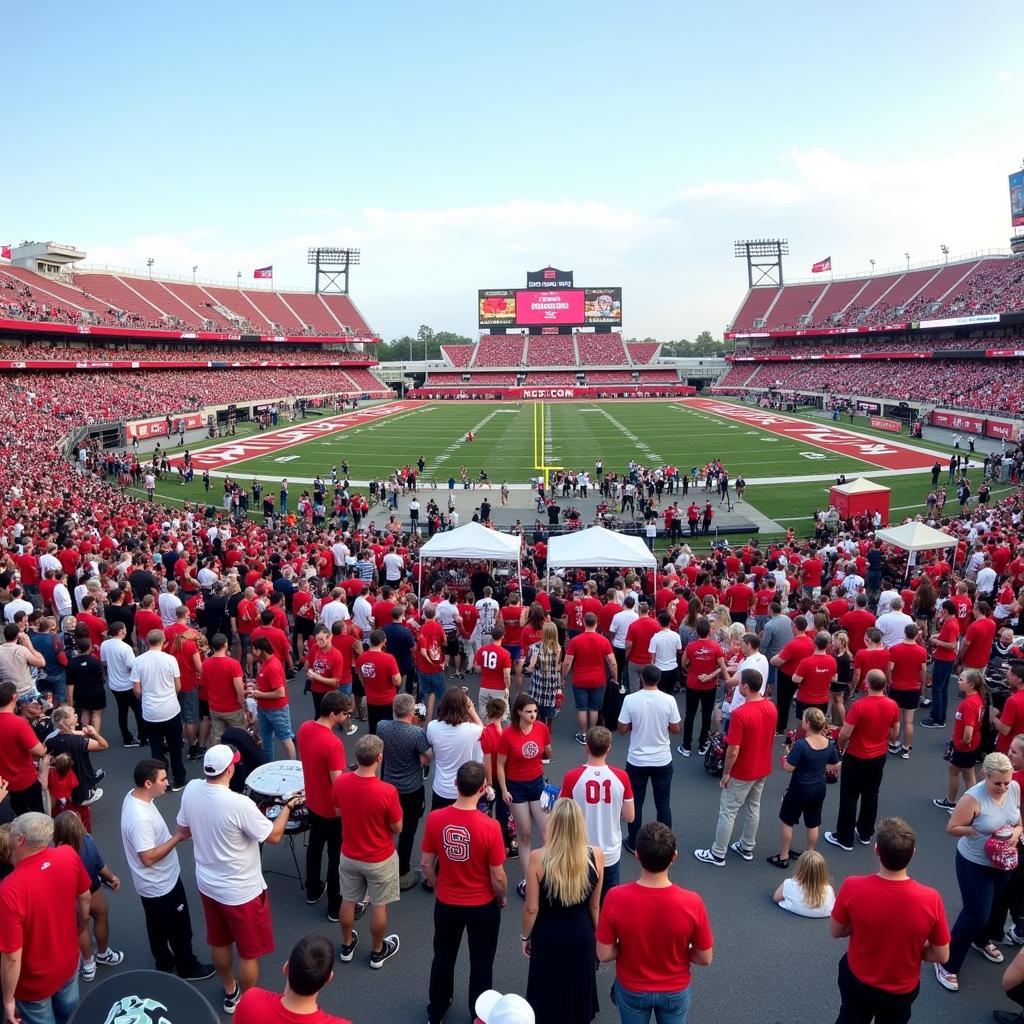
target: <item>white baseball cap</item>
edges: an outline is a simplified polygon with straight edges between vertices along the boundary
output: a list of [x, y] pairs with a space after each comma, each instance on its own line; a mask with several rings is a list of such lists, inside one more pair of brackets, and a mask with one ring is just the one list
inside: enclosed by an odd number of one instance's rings
[[480, 1024], [535, 1024], [535, 1015], [531, 1006], [523, 997], [512, 993], [503, 995], [495, 990], [487, 990], [480, 995], [475, 1004], [475, 1012]]
[[203, 762], [205, 776], [212, 777], [220, 776], [231, 764], [240, 762], [240, 753], [227, 744], [216, 744], [206, 751]]

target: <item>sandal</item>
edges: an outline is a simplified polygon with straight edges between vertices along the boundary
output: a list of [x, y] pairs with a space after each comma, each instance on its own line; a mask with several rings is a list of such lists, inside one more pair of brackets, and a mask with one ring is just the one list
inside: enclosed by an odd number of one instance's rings
[[990, 962], [997, 964], [1003, 963], [1004, 959], [1004, 955], [992, 941], [983, 946], [973, 942], [971, 947], [977, 951]]
[[782, 859], [777, 853], [767, 858], [768, 863], [781, 869], [788, 869], [789, 865], [789, 858]]

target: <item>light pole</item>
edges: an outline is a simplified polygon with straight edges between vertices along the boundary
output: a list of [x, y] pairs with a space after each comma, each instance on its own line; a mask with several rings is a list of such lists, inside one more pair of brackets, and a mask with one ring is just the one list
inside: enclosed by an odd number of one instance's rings
[[874, 258], [870, 258], [869, 261], [871, 268], [871, 273], [873, 274], [875, 270], [876, 261]]
[[943, 243], [940, 247], [940, 250], [944, 256], [944, 260], [948, 265], [948, 258], [950, 251], [949, 246]]
[[199, 265], [193, 265], [192, 272], [193, 284], [197, 283], [196, 282], [196, 273]]
[[152, 279], [152, 268], [154, 264], [154, 258], [151, 257], [146, 260], [150, 279]]
[[238, 289], [240, 289], [241, 285], [240, 283], [241, 281], [242, 272], [239, 270], [236, 275]]
[[909, 272], [910, 266], [910, 253], [906, 251], [905, 256], [907, 269]]

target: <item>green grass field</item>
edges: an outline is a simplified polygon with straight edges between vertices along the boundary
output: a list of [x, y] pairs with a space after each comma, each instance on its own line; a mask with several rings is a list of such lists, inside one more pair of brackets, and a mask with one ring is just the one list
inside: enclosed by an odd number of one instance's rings
[[[923, 509], [930, 482], [927, 471], [904, 476], [889, 476], [857, 459], [821, 450], [809, 452], [804, 444], [671, 402], [548, 403], [542, 406], [545, 464], [592, 471], [596, 459], [602, 459], [606, 470], [623, 469], [631, 459], [646, 465], [673, 463], [685, 470], [720, 457], [732, 476], [785, 478], [785, 482], [748, 485], [747, 501], [763, 514], [804, 534], [810, 530], [810, 516], [827, 502], [829, 481], [804, 479], [810, 476], [864, 473], [892, 487], [892, 507], [897, 517]], [[281, 451], [237, 462], [230, 468], [237, 479], [247, 483], [254, 475], [276, 480], [286, 476], [296, 484], [319, 473], [325, 476], [347, 458], [353, 481], [388, 476], [396, 467], [414, 462], [422, 455], [427, 463], [425, 478], [443, 484], [464, 465], [473, 479], [483, 467], [493, 482], [523, 483], [539, 474], [534, 464], [534, 402], [515, 404], [424, 403], [406, 411]], [[198, 479], [185, 487], [170, 479], [162, 482], [158, 492], [169, 498], [219, 501], [221, 486], [216, 478], [208, 496]], [[851, 428], [868, 436], [892, 437], [871, 429], [860, 417]], [[947, 454], [952, 448], [927, 441], [927, 447]], [[193, 454], [212, 442], [189, 445]], [[242, 428], [237, 438], [253, 433], [251, 427]], [[472, 430], [476, 438], [471, 444], [463, 439]], [[977, 483], [980, 469], [971, 474]]]

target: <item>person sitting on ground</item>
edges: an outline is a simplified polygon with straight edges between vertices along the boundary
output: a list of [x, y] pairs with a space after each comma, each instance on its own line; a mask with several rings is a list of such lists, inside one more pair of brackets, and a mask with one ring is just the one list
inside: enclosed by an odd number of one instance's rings
[[783, 909], [800, 916], [812, 918], [828, 918], [835, 903], [835, 892], [829, 881], [827, 865], [824, 857], [816, 851], [808, 850], [800, 855], [794, 875], [784, 880], [777, 888], [773, 896], [773, 901]]

